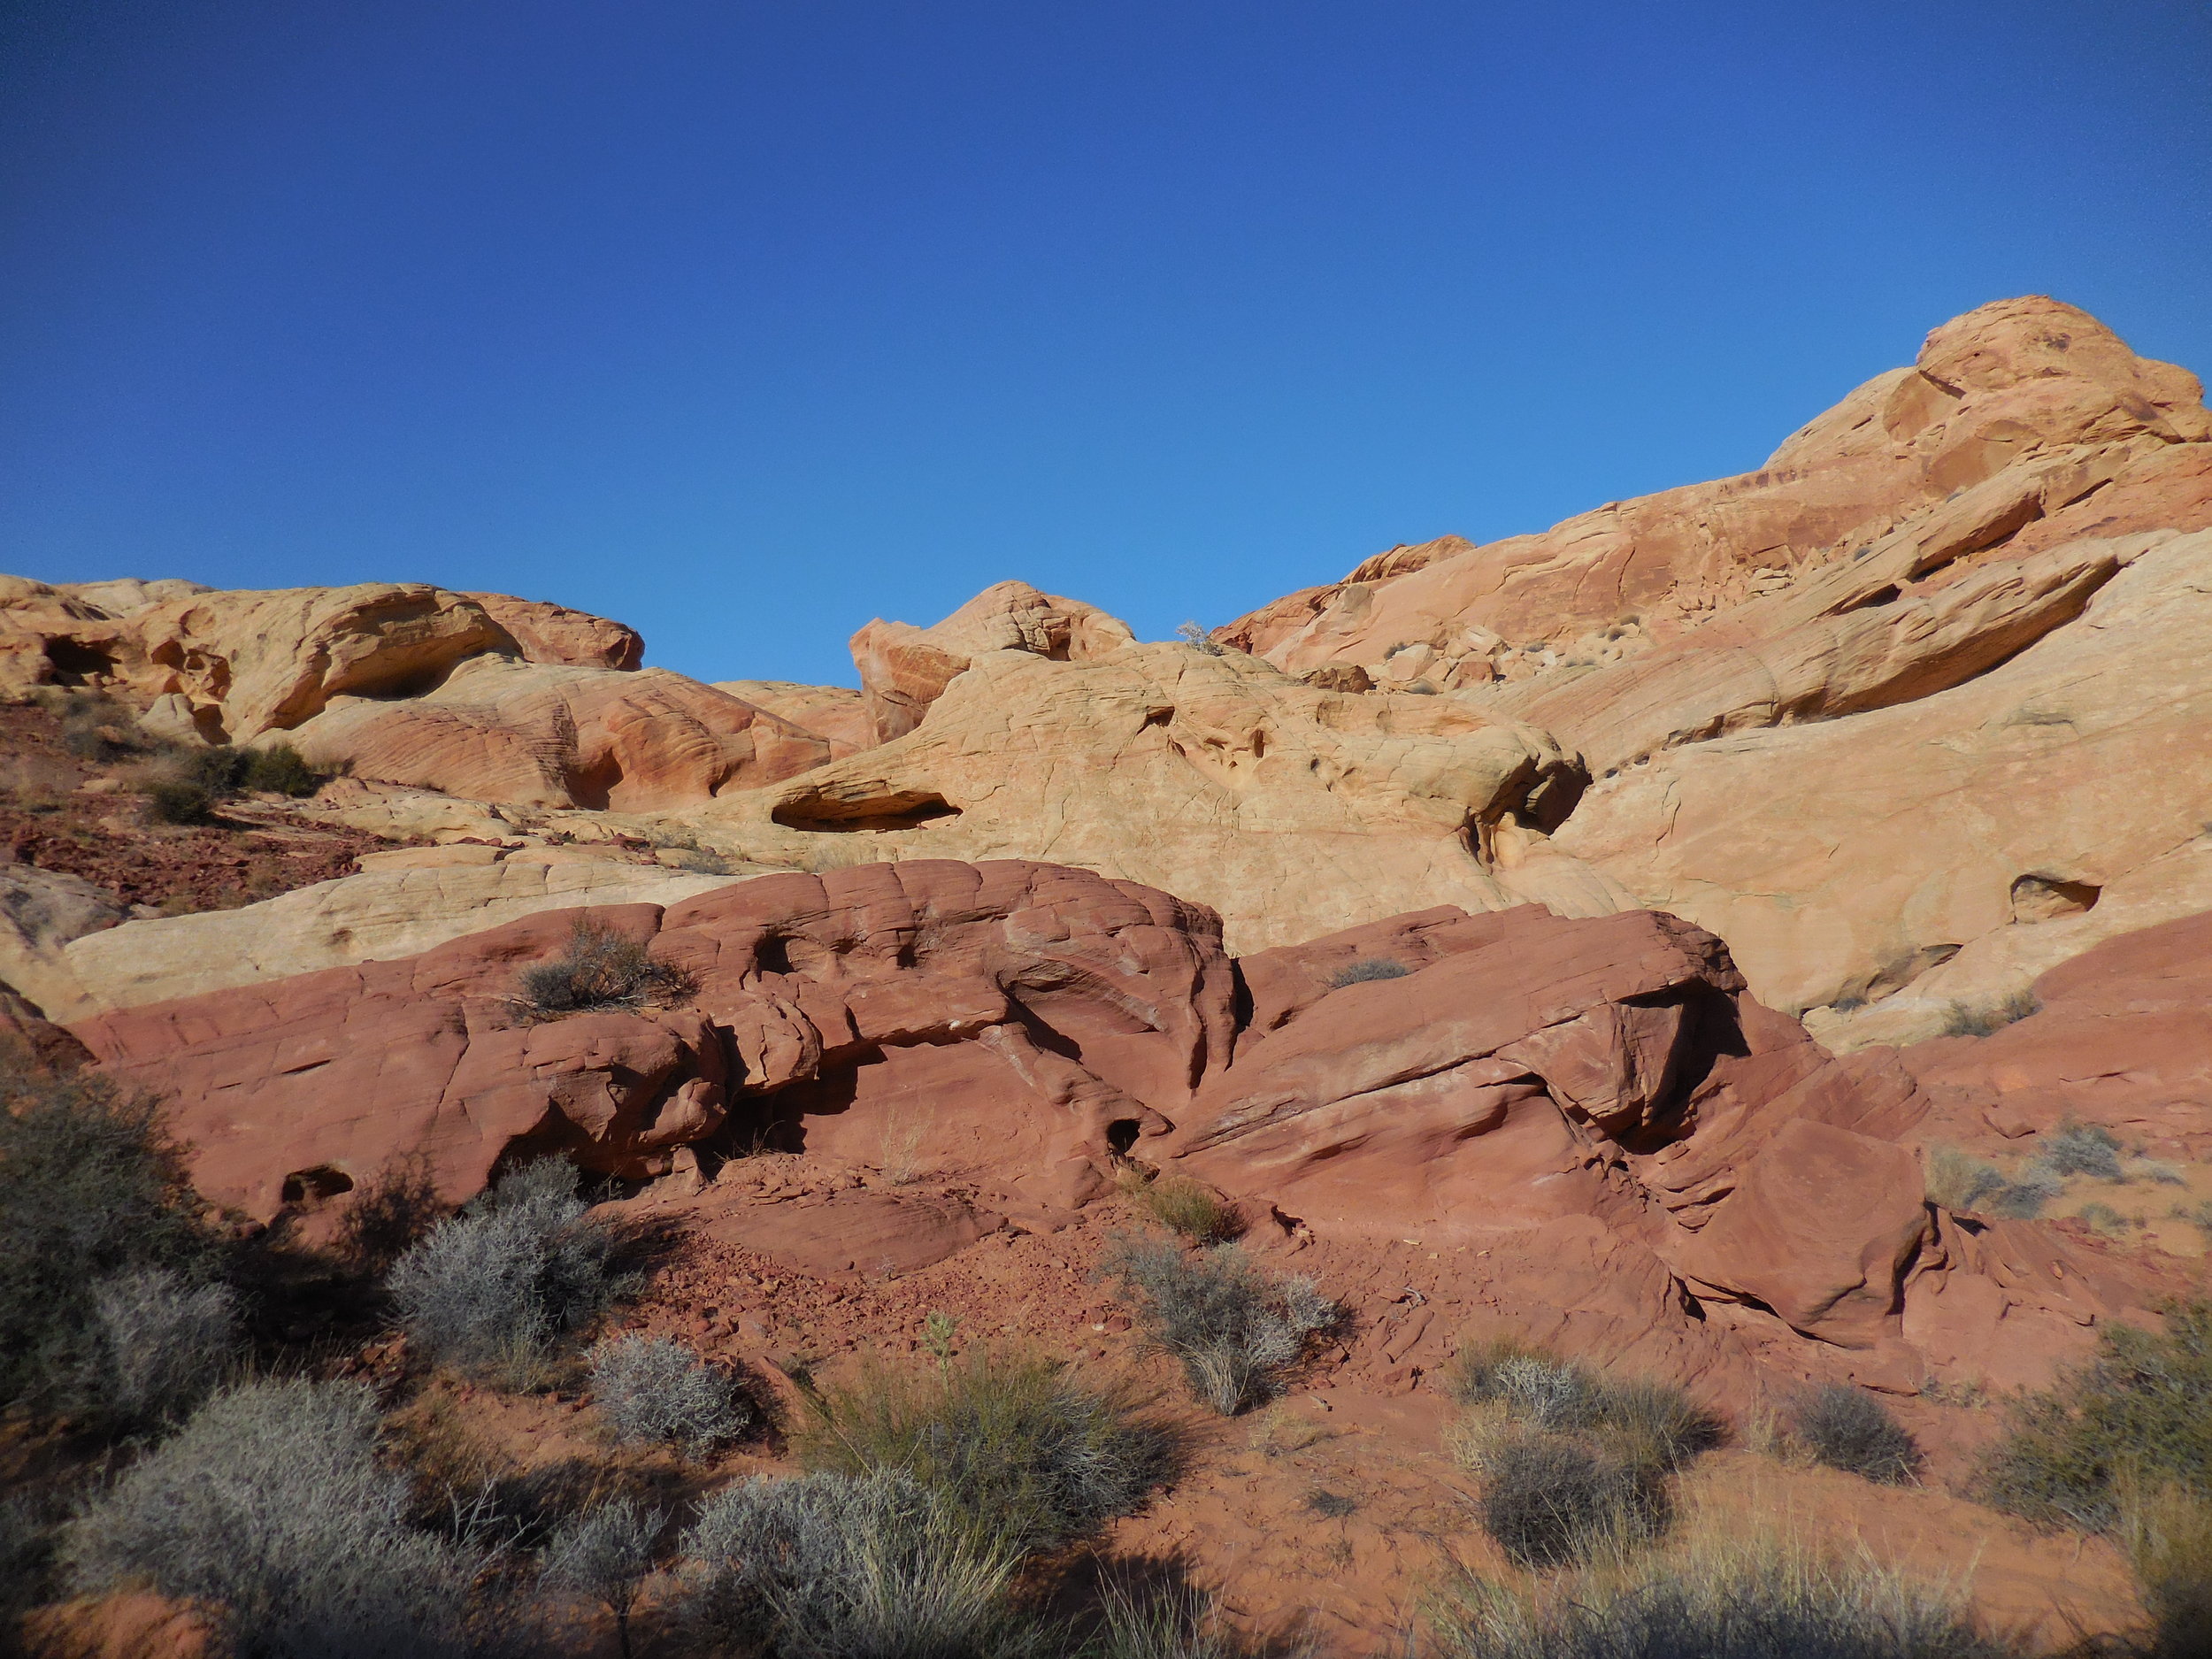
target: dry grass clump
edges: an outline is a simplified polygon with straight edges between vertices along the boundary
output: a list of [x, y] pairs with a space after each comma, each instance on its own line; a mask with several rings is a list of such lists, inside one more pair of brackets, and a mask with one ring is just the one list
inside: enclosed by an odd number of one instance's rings
[[1923, 1457], [1912, 1435], [1876, 1397], [1864, 1390], [1846, 1385], [1827, 1385], [1794, 1402], [1784, 1415], [1788, 1438], [1821, 1463], [1883, 1484], [1901, 1485], [1914, 1479]]
[[2031, 990], [2013, 994], [1997, 1003], [1978, 1007], [1955, 1001], [1949, 1004], [1941, 1034], [1950, 1036], [1987, 1037], [2014, 1023], [2035, 1014], [2042, 1009], [2039, 1000]]
[[1394, 979], [1409, 976], [1413, 971], [1404, 964], [1388, 958], [1360, 958], [1340, 968], [1329, 976], [1327, 982], [1332, 988], [1341, 988], [1354, 984]]
[[1865, 1559], [1843, 1560], [1759, 1540], [1743, 1545], [1704, 1538], [1686, 1548], [1634, 1558], [1616, 1553], [1545, 1582], [1494, 1583], [1461, 1569], [1433, 1596], [1427, 1615], [1440, 1659], [2002, 1659], [2010, 1650], [1979, 1633], [1961, 1595], [1942, 1587], [1917, 1585]]
[[[187, 1177], [182, 1148], [167, 1135], [157, 1100], [124, 1094], [94, 1072], [57, 1074], [42, 1068], [21, 1044], [0, 1044], [0, 1406], [22, 1402], [46, 1410], [96, 1406], [110, 1396], [139, 1399], [161, 1381], [150, 1353], [127, 1356], [133, 1379], [116, 1376], [114, 1339], [131, 1340], [120, 1277], [146, 1272], [166, 1273], [185, 1298], [222, 1278], [226, 1253]], [[104, 1325], [99, 1308], [104, 1286], [115, 1306]]]
[[432, 1360], [526, 1387], [540, 1378], [550, 1347], [560, 1335], [583, 1325], [630, 1287], [614, 1266], [615, 1239], [607, 1228], [584, 1219], [588, 1206], [574, 1194], [575, 1171], [564, 1159], [548, 1158], [520, 1167], [454, 1216], [440, 1222], [396, 1263], [387, 1282], [410, 1340]]
[[1484, 1479], [1479, 1512], [1486, 1529], [1513, 1560], [1527, 1567], [1551, 1567], [1659, 1536], [1672, 1518], [1671, 1474], [1724, 1437], [1720, 1421], [1678, 1389], [1646, 1380], [1613, 1381], [1586, 1368], [1516, 1341], [1499, 1340], [1463, 1347], [1443, 1379], [1446, 1390], [1465, 1410], [1452, 1436], [1455, 1456]]
[[601, 1341], [588, 1355], [593, 1398], [600, 1413], [622, 1442], [664, 1442], [697, 1455], [739, 1437], [754, 1419], [754, 1408], [728, 1375], [710, 1364], [689, 1346], [670, 1339], [633, 1335]]
[[1273, 1397], [1316, 1336], [1337, 1325], [1342, 1310], [1303, 1277], [1274, 1278], [1263, 1272], [1233, 1244], [1192, 1250], [1162, 1239], [1117, 1239], [1102, 1264], [1102, 1275], [1118, 1283], [1151, 1341], [1179, 1361], [1194, 1394], [1223, 1417]]
[[177, 1420], [192, 1410], [216, 1388], [241, 1345], [236, 1297], [229, 1286], [218, 1283], [194, 1284], [173, 1270], [154, 1267], [112, 1276], [94, 1287], [96, 1392], [101, 1410], [119, 1426], [137, 1427]]
[[1093, 1384], [1069, 1365], [1050, 1359], [972, 1351], [961, 1362], [914, 1371], [867, 1367], [848, 1386], [826, 1386], [799, 1378], [810, 1419], [798, 1437], [799, 1454], [813, 1471], [848, 1475], [895, 1470], [916, 1480], [980, 1540], [983, 1553], [1030, 1556], [1091, 1536], [1110, 1520], [1140, 1509], [1151, 1491], [1171, 1478], [1181, 1458], [1181, 1437], [1124, 1383]]
[[1133, 1165], [1123, 1165], [1116, 1182], [1123, 1194], [1147, 1215], [1196, 1245], [1214, 1245], [1233, 1240], [1243, 1231], [1243, 1219], [1238, 1210], [1205, 1186], [1187, 1177], [1172, 1174], [1151, 1176]]
[[697, 982], [685, 969], [650, 958], [644, 946], [588, 920], [577, 921], [563, 956], [526, 968], [518, 975], [517, 1004], [528, 1014], [543, 1019], [580, 1012], [674, 1003], [695, 993]]
[[1016, 1615], [1008, 1597], [1018, 1559], [1010, 1548], [985, 1538], [943, 1495], [902, 1470], [883, 1468], [856, 1474], [821, 1472], [785, 1479], [746, 1479], [710, 1496], [682, 1540], [680, 1617], [695, 1641], [714, 1652], [766, 1653], [795, 1659], [964, 1659], [1065, 1651], [1045, 1641], [1047, 1632]]

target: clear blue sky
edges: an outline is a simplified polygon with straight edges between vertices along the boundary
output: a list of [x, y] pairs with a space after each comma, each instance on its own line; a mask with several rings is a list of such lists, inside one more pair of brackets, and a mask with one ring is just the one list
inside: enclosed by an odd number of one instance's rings
[[640, 626], [652, 661], [700, 676], [852, 680], [843, 640], [873, 614], [929, 623], [986, 583], [1012, 575], [1107, 606], [1156, 638], [1187, 617], [1215, 623], [1402, 540], [1525, 532], [1606, 500], [1752, 467], [1788, 432], [1955, 313], [2000, 296], [2046, 291], [2097, 311], [2141, 350], [2212, 371], [2212, 10], [2197, 0], [1686, 4], [967, 0], [0, 0], [0, 568], [50, 580], [175, 573], [227, 588], [411, 579], [555, 599]]

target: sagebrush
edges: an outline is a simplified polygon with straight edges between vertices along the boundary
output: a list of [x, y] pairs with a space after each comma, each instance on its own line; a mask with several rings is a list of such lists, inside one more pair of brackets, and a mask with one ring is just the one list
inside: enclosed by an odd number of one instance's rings
[[1162, 1239], [1118, 1239], [1101, 1264], [1102, 1275], [1118, 1283], [1150, 1340], [1179, 1362], [1196, 1396], [1225, 1417], [1273, 1396], [1317, 1334], [1333, 1327], [1341, 1317], [1340, 1310], [1309, 1278], [1276, 1278], [1261, 1271], [1234, 1244], [1193, 1250]]
[[741, 1435], [754, 1418], [754, 1409], [732, 1378], [711, 1364], [689, 1346], [668, 1338], [629, 1335], [598, 1342], [588, 1356], [593, 1398], [598, 1410], [622, 1441], [666, 1443], [698, 1455]]
[[97, 1073], [57, 1074], [42, 1069], [20, 1044], [0, 1044], [0, 1405], [25, 1402], [50, 1410], [82, 1403], [82, 1391], [97, 1379], [101, 1355], [96, 1325], [96, 1287], [121, 1274], [165, 1270], [189, 1286], [215, 1282], [225, 1274], [227, 1250], [188, 1179], [183, 1148], [168, 1134], [156, 1098], [125, 1092]]
[[1879, 1400], [1865, 1390], [1843, 1384], [1831, 1384], [1812, 1391], [1793, 1402], [1785, 1417], [1789, 1436], [1817, 1462], [1883, 1484], [1900, 1485], [1913, 1479], [1923, 1458], [1914, 1437]]
[[680, 966], [653, 959], [644, 946], [589, 920], [577, 921], [561, 956], [525, 968], [518, 977], [518, 1003], [526, 1012], [543, 1017], [679, 1001], [696, 991], [695, 979]]
[[558, 1337], [584, 1325], [630, 1287], [615, 1265], [617, 1240], [609, 1228], [586, 1218], [587, 1204], [574, 1194], [576, 1172], [565, 1160], [549, 1157], [517, 1169], [454, 1216], [442, 1221], [401, 1258], [389, 1275], [388, 1286], [411, 1342], [438, 1363], [525, 1383]]

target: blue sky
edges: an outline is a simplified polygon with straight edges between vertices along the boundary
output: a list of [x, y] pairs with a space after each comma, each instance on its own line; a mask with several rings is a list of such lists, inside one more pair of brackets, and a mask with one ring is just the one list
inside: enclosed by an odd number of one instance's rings
[[2212, 371], [2212, 11], [2194, 0], [1796, 4], [1152, 4], [353, 0], [0, 0], [0, 568], [53, 580], [173, 573], [228, 588], [408, 579], [554, 599], [638, 625], [653, 662], [695, 674], [853, 681], [844, 639], [872, 615], [931, 622], [986, 583], [1013, 575], [1109, 607], [1150, 637], [1227, 618], [1401, 541], [1532, 530], [1603, 501], [1745, 469], [1859, 380], [1909, 358], [1927, 328], [1988, 298], [2046, 291], [2097, 311], [2142, 351]]

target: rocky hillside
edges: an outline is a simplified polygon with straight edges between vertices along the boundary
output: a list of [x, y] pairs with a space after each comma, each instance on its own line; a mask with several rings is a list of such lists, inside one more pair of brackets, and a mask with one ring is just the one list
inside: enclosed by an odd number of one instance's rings
[[[49, 1060], [164, 1095], [195, 1187], [249, 1233], [325, 1249], [403, 1167], [447, 1207], [544, 1154], [590, 1171], [672, 1240], [633, 1318], [764, 1378], [912, 1345], [931, 1310], [1083, 1358], [1137, 1357], [1088, 1271], [1152, 1188], [1200, 1193], [1256, 1257], [1310, 1271], [1347, 1310], [1295, 1408], [1373, 1440], [1367, 1509], [1325, 1590], [1266, 1547], [1312, 1469], [1268, 1451], [1243, 1502], [1225, 1449], [1116, 1536], [1124, 1549], [1181, 1548], [1259, 1624], [1311, 1615], [1351, 1651], [1378, 1650], [1467, 1494], [1434, 1440], [1454, 1357], [1484, 1331], [1686, 1388], [1739, 1428], [1825, 1384], [1884, 1399], [1932, 1459], [1922, 1494], [1771, 1474], [1884, 1556], [1989, 1563], [1977, 1594], [2046, 1638], [2126, 1624], [2135, 1593], [2108, 1546], [2058, 1545], [1955, 1496], [2004, 1391], [2038, 1388], [2201, 1279], [2212, 1202], [2212, 425], [2197, 381], [2059, 302], [2029, 297], [1971, 311], [1786, 440], [1760, 472], [1603, 506], [1535, 535], [1400, 546], [1194, 641], [1146, 643], [1094, 606], [1003, 581], [932, 627], [874, 620], [852, 639], [862, 691], [651, 671], [632, 629], [545, 603], [407, 584], [217, 593], [180, 580], [0, 581], [0, 695], [11, 698], [0, 1018]], [[236, 781], [170, 826], [162, 789], [214, 768]], [[626, 977], [563, 1002], [543, 988], [595, 952]], [[349, 1336], [355, 1368], [411, 1376], [370, 1324]], [[1740, 1449], [1707, 1496], [1724, 1515], [1760, 1483]], [[518, 1455], [558, 1428], [515, 1406], [501, 1420]], [[780, 1468], [775, 1447], [750, 1446], [728, 1469]]]

